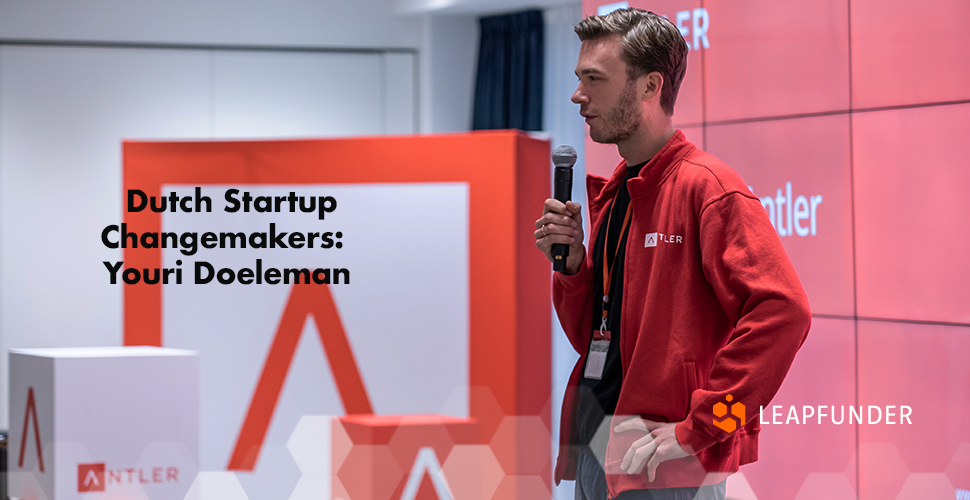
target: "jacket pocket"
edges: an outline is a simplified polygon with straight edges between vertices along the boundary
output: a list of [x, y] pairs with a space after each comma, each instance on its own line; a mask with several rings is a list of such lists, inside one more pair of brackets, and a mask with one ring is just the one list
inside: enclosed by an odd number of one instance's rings
[[699, 388], [699, 384], [697, 374], [696, 365], [694, 361], [684, 361], [684, 365], [687, 391], [687, 407], [683, 417], [686, 419], [691, 407], [693, 393]]

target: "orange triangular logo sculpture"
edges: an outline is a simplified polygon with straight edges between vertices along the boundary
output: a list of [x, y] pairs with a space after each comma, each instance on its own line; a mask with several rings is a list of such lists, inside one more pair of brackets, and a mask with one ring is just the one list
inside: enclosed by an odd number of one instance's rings
[[228, 470], [254, 471], [258, 455], [276, 407], [283, 384], [297, 347], [307, 316], [312, 314], [339, 394], [347, 414], [373, 414], [372, 407], [328, 285], [304, 284], [293, 286], [266, 360], [228, 466]]

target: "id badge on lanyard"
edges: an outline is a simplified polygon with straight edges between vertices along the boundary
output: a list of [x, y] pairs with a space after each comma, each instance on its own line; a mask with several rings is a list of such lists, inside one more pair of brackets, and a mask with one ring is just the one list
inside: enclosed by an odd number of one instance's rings
[[[593, 332], [593, 339], [590, 345], [584, 377], [588, 379], [601, 380], [603, 375], [608, 351], [611, 340], [611, 332], [602, 328]], [[605, 327], [605, 317], [603, 326]]]
[[[601, 324], [599, 329], [594, 329], [587, 359], [584, 377], [588, 379], [598, 380], [602, 379], [611, 340], [611, 335], [607, 323], [609, 307], [609, 296], [612, 268], [616, 261], [616, 256], [622, 243], [624, 233], [628, 225], [631, 214], [631, 206], [628, 205], [620, 231], [616, 251], [609, 266], [604, 254], [603, 262], [603, 287], [604, 293], [603, 298]], [[610, 222], [608, 219], [607, 226], [606, 241], [609, 241], [609, 226]], [[611, 211], [610, 218], [613, 216]]]

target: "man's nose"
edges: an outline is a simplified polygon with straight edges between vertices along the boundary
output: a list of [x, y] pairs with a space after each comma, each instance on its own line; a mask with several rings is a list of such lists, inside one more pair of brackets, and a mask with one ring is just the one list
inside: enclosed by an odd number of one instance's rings
[[580, 104], [588, 102], [588, 98], [582, 89], [581, 83], [574, 92], [571, 97], [571, 101], [576, 104]]

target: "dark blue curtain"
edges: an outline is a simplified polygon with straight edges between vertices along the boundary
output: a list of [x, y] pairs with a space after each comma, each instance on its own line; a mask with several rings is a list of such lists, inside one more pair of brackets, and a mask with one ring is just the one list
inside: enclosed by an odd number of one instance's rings
[[535, 10], [512, 14], [484, 17], [480, 19], [481, 33], [473, 116], [473, 129], [504, 129], [513, 128], [533, 131], [542, 129], [543, 72], [543, 20], [541, 11]]

